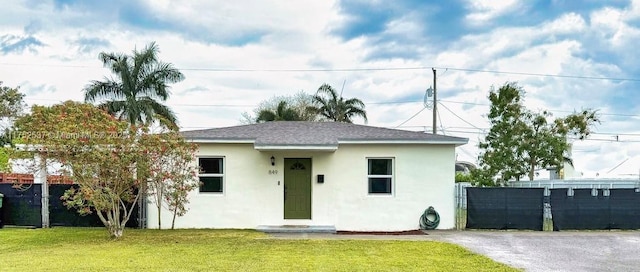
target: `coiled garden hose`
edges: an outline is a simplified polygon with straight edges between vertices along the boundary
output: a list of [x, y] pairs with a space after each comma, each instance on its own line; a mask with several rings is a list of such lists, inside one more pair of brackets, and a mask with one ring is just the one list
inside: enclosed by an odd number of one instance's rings
[[[420, 218], [420, 228], [424, 230], [432, 230], [436, 229], [439, 224], [440, 220], [440, 218], [438, 212], [431, 206], [429, 206], [424, 212]], [[430, 214], [432, 216], [433, 220], [428, 219]]]

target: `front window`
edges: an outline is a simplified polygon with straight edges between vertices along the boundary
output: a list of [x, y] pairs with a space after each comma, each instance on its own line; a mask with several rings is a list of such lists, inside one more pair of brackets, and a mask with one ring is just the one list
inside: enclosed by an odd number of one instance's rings
[[393, 159], [389, 158], [368, 158], [368, 190], [369, 194], [391, 194], [393, 185]]
[[199, 173], [199, 177], [200, 185], [199, 192], [205, 192], [222, 193], [224, 185], [224, 159], [221, 157], [216, 157], [214, 158], [199, 158], [198, 160], [200, 172]]

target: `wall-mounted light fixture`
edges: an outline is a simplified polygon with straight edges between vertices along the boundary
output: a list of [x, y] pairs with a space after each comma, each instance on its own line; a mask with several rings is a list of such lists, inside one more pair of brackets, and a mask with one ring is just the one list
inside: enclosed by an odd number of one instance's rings
[[270, 161], [272, 166], [275, 166], [275, 157], [273, 156], [271, 156]]

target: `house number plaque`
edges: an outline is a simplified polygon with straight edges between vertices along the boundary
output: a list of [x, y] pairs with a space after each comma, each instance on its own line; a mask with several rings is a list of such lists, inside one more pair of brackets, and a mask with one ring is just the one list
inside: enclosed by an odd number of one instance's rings
[[273, 175], [278, 174], [278, 170], [270, 170], [268, 171], [269, 175]]

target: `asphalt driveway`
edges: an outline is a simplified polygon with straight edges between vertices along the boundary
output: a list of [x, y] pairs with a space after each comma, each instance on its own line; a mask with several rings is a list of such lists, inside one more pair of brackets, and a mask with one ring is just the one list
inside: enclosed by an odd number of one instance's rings
[[368, 239], [421, 240], [432, 240], [448, 242], [460, 245], [470, 250], [511, 266], [533, 272], [542, 271], [640, 271], [640, 231], [574, 231], [552, 232], [520, 231], [479, 231], [475, 230], [457, 231], [429, 231], [427, 235], [347, 235], [325, 234], [273, 234], [272, 237], [278, 239]]
[[454, 231], [430, 232], [429, 239], [446, 241], [460, 245], [472, 251], [489, 257], [499, 262], [528, 271], [640, 271], [640, 231], [600, 231], [580, 232], [576, 231], [554, 232], [503, 231]]

